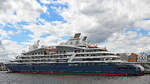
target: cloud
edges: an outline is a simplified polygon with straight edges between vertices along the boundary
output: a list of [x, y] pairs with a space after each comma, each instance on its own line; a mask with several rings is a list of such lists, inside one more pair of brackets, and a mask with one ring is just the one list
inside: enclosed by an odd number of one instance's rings
[[[106, 44], [104, 45], [107, 46], [111, 51], [118, 52], [127, 52], [129, 53], [134, 52], [138, 53], [139, 52], [149, 52], [150, 47], [149, 43], [150, 41], [149, 39], [150, 37], [146, 36], [144, 36], [141, 34], [137, 37], [137, 32], [129, 31], [131, 32], [126, 33], [122, 34], [124, 33], [114, 33], [112, 37], [109, 37]], [[135, 38], [136, 36], [137, 38]]]
[[20, 1], [16, 0], [10, 0], [12, 1], [8, 0], [0, 0], [0, 14], [1, 12], [0, 19], [0, 23], [3, 24], [10, 23], [14, 23], [24, 21], [31, 22], [36, 21], [36, 19], [41, 13], [45, 11], [45, 9], [40, 6], [36, 0], [18, 0]]
[[16, 57], [19, 53], [21, 53], [22, 50], [19, 49], [25, 49], [23, 47], [16, 42], [9, 40], [2, 40], [4, 41], [0, 41], [0, 61], [7, 61], [11, 59]]
[[[94, 43], [99, 44], [102, 42], [106, 43], [102, 45], [102, 46], [106, 45], [107, 47], [113, 51], [115, 51], [112, 49], [123, 52], [139, 52], [146, 48], [150, 49], [149, 44], [150, 40], [146, 40], [150, 38], [148, 33], [146, 35], [139, 33], [139, 29], [142, 29], [148, 32], [149, 32], [150, 26], [149, 27], [150, 20], [144, 18], [149, 18], [150, 16], [150, 1], [148, 0], [91, 0], [55, 0], [57, 1], [49, 0], [51, 1], [45, 0], [9, 0], [0, 0], [0, 24], [4, 26], [8, 24], [6, 23], [11, 23], [18, 31], [16, 32], [12, 31], [8, 31], [1, 28], [0, 30], [1, 34], [1, 37], [2, 43], [4, 39], [4, 44], [7, 43], [10, 45], [5, 45], [5, 47], [14, 47], [10, 44], [16, 45], [17, 48], [15, 50], [11, 50], [11, 48], [7, 51], [19, 52], [16, 50], [25, 46], [20, 44], [32, 44], [28, 42], [23, 42], [19, 44], [19, 42], [6, 39], [4, 38], [11, 38], [10, 35], [17, 35], [17, 32], [21, 32], [25, 30], [32, 32], [33, 33], [26, 34], [27, 36], [32, 38], [30, 42], [33, 42], [40, 39], [41, 40], [41, 44], [57, 44], [65, 40], [61, 37], [68, 36], [73, 36], [74, 33], [80, 32], [84, 35], [87, 35], [89, 40], [90, 40]], [[52, 19], [51, 17], [47, 18], [41, 18], [40, 15], [43, 14], [47, 15], [51, 15], [56, 18], [56, 15], [52, 15], [54, 11], [56, 14], [61, 16], [61, 19], [49, 20], [47, 19]], [[27, 25], [23, 25], [19, 26], [18, 22], [26, 22], [29, 24]], [[135, 28], [135, 31], [130, 31], [126, 32], [126, 30], [131, 29], [132, 29]], [[45, 34], [51, 34], [47, 36], [45, 37], [41, 37]], [[60, 4], [67, 5], [67, 7], [62, 7], [62, 5]], [[48, 9], [52, 9], [55, 11], [50, 10]]]
[[[31, 37], [36, 38], [41, 38], [40, 36], [45, 33], [49, 33], [53, 36], [57, 38], [61, 39], [61, 37], [66, 35], [71, 36], [76, 32], [80, 32], [84, 34], [84, 35], [88, 35], [89, 39], [90, 40], [95, 43], [105, 42], [109, 42], [106, 44], [110, 44], [114, 42], [106, 40], [110, 40], [110, 38], [122, 39], [123, 40], [117, 40], [117, 42], [128, 41], [130, 42], [126, 44], [126, 46], [130, 46], [135, 43], [131, 43], [136, 41], [135, 45], [138, 44], [140, 38], [140, 40], [141, 44], [145, 45], [144, 41], [143, 43], [141, 42], [147, 39], [143, 39], [141, 38], [146, 38], [148, 39], [150, 37], [143, 36], [143, 35], [137, 38], [139, 39], [134, 39], [139, 35], [135, 32], [132, 32], [132, 31], [125, 34], [127, 29], [132, 28], [137, 28], [137, 30], [140, 28], [144, 29], [149, 30], [149, 20], [145, 22], [144, 18], [150, 17], [150, 12], [148, 11], [150, 7], [150, 2], [147, 0], [142, 0], [144, 1], [138, 0], [133, 0], [135, 1], [127, 0], [124, 1], [120, 0], [92, 0], [94, 1], [88, 0], [62, 0], [59, 0], [55, 1], [55, 4], [62, 4], [67, 3], [67, 4], [69, 8], [65, 8], [62, 10], [58, 7], [53, 7], [67, 22], [65, 23], [60, 22], [62, 21], [55, 21], [51, 23], [44, 21], [43, 22], [44, 25], [39, 26], [34, 24], [27, 27], [25, 28], [27, 28], [33, 32], [35, 33], [31, 35]], [[121, 45], [116, 46], [116, 48], [121, 47], [123, 48], [124, 46], [120, 44]], [[135, 47], [133, 47], [133, 51], [134, 50], [140, 51]], [[126, 51], [129, 49], [123, 49], [121, 51]], [[116, 36], [120, 36], [118, 37], [116, 38]]]
[[[5, 50], [1, 48], [0, 58], [6, 57], [8, 59], [12, 57], [16, 56], [16, 55], [20, 49], [22, 49], [23, 45], [19, 45], [17, 41], [7, 40], [11, 38], [10, 36], [13, 35], [15, 35], [24, 30], [20, 29], [22, 28], [19, 24], [18, 26], [18, 22], [22, 22], [35, 23], [37, 18], [39, 17], [41, 13], [45, 12], [47, 10], [44, 7], [40, 6], [40, 4], [35, 0], [18, 0], [20, 1], [16, 0], [0, 0], [0, 40], [1, 40], [3, 44], [1, 44], [5, 49]], [[8, 30], [9, 27], [13, 27], [11, 28], [12, 30]], [[14, 29], [18, 30], [17, 31], [13, 31], [13, 28]], [[12, 25], [9, 25], [10, 24]]]
[[117, 32], [123, 31], [128, 28], [137, 27], [136, 24], [136, 22], [142, 21], [145, 17], [150, 17], [150, 12], [148, 11], [150, 6], [149, 3], [149, 1], [145, 0], [142, 1], [138, 0], [130, 1], [132, 0], [124, 0], [126, 1], [118, 0], [92, 0], [94, 1], [88, 0], [81, 0], [83, 1], [75, 0], [76, 1], [72, 0], [70, 1], [68, 1], [69, 9], [65, 9], [67, 10], [61, 13], [64, 17], [70, 24], [70, 26], [74, 28], [74, 31], [80, 31], [84, 33], [88, 34], [90, 39], [97, 43], [101, 41], [102, 42], [104, 41], [114, 33]]
[[2, 29], [0, 29], [0, 34], [1, 32], [0, 37], [0, 39], [7, 37], [8, 37], [8, 36], [7, 32]]
[[[149, 18], [150, 16], [150, 11], [149, 13], [150, 5], [150, 1], [146, 0], [120, 0], [81, 0], [70, 0], [68, 1], [66, 0], [69, 6], [68, 5], [69, 8], [62, 11], [60, 11], [60, 13], [68, 23], [64, 23], [63, 25], [65, 24], [68, 26], [64, 26], [62, 27], [66, 27], [67, 30], [72, 30], [69, 32], [81, 32], [85, 35], [88, 35], [90, 40], [95, 43], [105, 42], [106, 41], [108, 45], [110, 44], [112, 45], [108, 47], [115, 48], [119, 51], [123, 52], [140, 52], [140, 50], [142, 51], [147, 48], [150, 49], [149, 46], [150, 45], [146, 42], [150, 42], [149, 40], [145, 41], [145, 40], [150, 38], [146, 35], [141, 34], [141, 36], [138, 36], [138, 34], [136, 32], [138, 32], [139, 28], [149, 31], [149, 20], [144, 20], [145, 18]], [[134, 32], [128, 32], [127, 35], [125, 31], [129, 29], [130, 27], [130, 29], [134, 28], [138, 31]], [[110, 40], [110, 38], [112, 38], [115, 40]], [[62, 4], [63, 3], [66, 2], [63, 0]], [[120, 43], [124, 43], [125, 41], [125, 45]], [[59, 4], [60, 3], [62, 2], [59, 0]], [[143, 33], [145, 32], [140, 32]], [[122, 40], [117, 40], [120, 39]]]
[[140, 20], [142, 21], [138, 21], [134, 23], [134, 26], [140, 28], [142, 28], [148, 31], [150, 31], [150, 20]]

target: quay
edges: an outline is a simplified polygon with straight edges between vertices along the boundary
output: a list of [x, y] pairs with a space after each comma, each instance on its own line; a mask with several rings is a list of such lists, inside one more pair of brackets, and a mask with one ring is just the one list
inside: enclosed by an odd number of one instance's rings
[[0, 71], [7, 71], [9, 70], [5, 67], [4, 63], [1, 62], [0, 65]]
[[144, 70], [144, 74], [150, 74], [150, 69], [146, 70], [148, 69]]

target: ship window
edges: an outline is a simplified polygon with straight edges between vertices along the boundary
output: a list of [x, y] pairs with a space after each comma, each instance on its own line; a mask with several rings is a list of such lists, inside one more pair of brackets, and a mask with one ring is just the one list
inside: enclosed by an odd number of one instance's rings
[[88, 63], [88, 67], [89, 66], [92, 64]]
[[78, 64], [69, 64], [69, 66], [78, 66]]
[[118, 69], [122, 70], [129, 69], [127, 67], [121, 66], [123, 67], [118, 67]]
[[92, 66], [96, 65], [94, 64], [96, 63], [92, 63]]
[[135, 70], [137, 68], [125, 66], [119, 66], [118, 69], [123, 70]]

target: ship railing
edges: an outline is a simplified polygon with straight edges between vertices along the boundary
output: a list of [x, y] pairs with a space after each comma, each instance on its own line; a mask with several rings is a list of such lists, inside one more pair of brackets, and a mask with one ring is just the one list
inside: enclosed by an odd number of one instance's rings
[[89, 62], [87, 63], [93, 62], [97, 62], [110, 63], [120, 63], [124, 62], [119, 60], [117, 61], [112, 61], [109, 60], [105, 61], [72, 61], [72, 63], [84, 63]]
[[125, 61], [119, 60], [114, 60], [111, 62], [123, 62]]
[[[70, 58], [71, 57], [71, 55], [60, 55], [60, 56], [57, 56], [57, 55], [56, 56], [55, 55], [31, 55], [31, 56], [22, 56], [22, 57], [28, 57], [28, 58], [24, 58], [24, 59], [31, 59], [32, 58], [32, 59], [35, 59], [36, 57], [41, 57], [42, 58], [44, 57], [44, 58], [64, 58], [67, 57]], [[78, 58], [82, 58], [85, 57], [85, 58], [88, 58], [88, 57], [117, 57], [120, 58], [120, 56], [116, 56], [116, 55], [103, 55], [102, 56], [100, 55], [100, 56], [75, 56], [76, 58], [78, 57]], [[75, 53], [76, 55], [79, 55]], [[73, 53], [72, 53], [73, 56]], [[39, 59], [39, 58], [36, 58]], [[89, 55], [89, 54], [88, 55]], [[34, 57], [35, 57], [35, 58]]]
[[121, 60], [104, 60], [107, 62], [124, 62]]
[[25, 61], [21, 62], [16, 62], [21, 64], [24, 63], [30, 63], [28, 64], [33, 63], [67, 63], [67, 61], [58, 61], [60, 62], [54, 61]]
[[[97, 62], [110, 63], [125, 63], [123, 61], [119, 60], [115, 61], [117, 60], [113, 61], [110, 61], [109, 60], [105, 61], [72, 61], [68, 63], [87, 63], [87, 62], [90, 63]], [[57, 61], [53, 62], [43, 62], [40, 61], [36, 62], [14, 62], [13, 63], [20, 64], [33, 64], [31, 63], [35, 64], [48, 63], [66, 63], [68, 62], [55, 62]], [[8, 63], [12, 64], [12, 63], [12, 62], [8, 62], [4, 64], [10, 64]]]
[[17, 64], [37, 64], [50, 63], [68, 63], [66, 62], [22, 62]]
[[70, 55], [63, 55], [57, 56], [53, 55], [55, 56], [26, 56], [25, 58], [25, 56], [22, 58], [21, 57], [17, 59], [32, 59], [38, 58], [36, 59], [45, 58], [64, 58], [72, 56]]
[[94, 52], [69, 52], [61, 54], [56, 53], [50, 54], [44, 55], [46, 54], [41, 54], [29, 55], [22, 55], [18, 57], [26, 57], [29, 56], [27, 57], [34, 56], [45, 56], [58, 55], [72, 55], [73, 53], [80, 54], [95, 54], [99, 53], [110, 54], [108, 53], [112, 54], [109, 52], [105, 52], [98, 51]]
[[46, 55], [42, 54], [34, 55], [22, 55], [19, 57], [26, 57], [39, 56], [50, 56], [63, 55], [72, 55], [70, 53], [66, 53], [64, 54], [52, 54], [52, 55], [50, 54]]
[[3, 64], [15, 63], [19, 63], [17, 62], [6, 62]]
[[70, 53], [58, 54], [57, 53], [52, 55], [72, 55], [72, 53]]
[[99, 53], [110, 54], [114, 54], [114, 55], [116, 54], [109, 52], [105, 52], [97, 51], [95, 52], [76, 52], [76, 54], [95, 54]]
[[21, 60], [48, 60], [53, 59], [51, 60], [56, 59], [69, 59], [71, 57], [66, 57], [62, 58], [40, 58], [28, 59], [16, 59], [16, 61]]
[[[57, 62], [16, 62], [13, 64], [35, 64], [48, 63], [59, 63]], [[8, 64], [12, 64], [12, 62], [8, 62], [10, 63], [6, 63]], [[65, 63], [67, 62], [63, 62], [61, 63]]]
[[36, 55], [23, 55], [19, 57], [26, 57], [37, 56], [50, 56], [50, 55], [38, 54]]

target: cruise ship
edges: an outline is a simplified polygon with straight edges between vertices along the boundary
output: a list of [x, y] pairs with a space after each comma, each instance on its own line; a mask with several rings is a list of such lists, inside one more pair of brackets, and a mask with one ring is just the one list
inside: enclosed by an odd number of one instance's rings
[[5, 64], [5, 65], [9, 70], [9, 72], [22, 73], [29, 73], [48, 74], [70, 74], [89, 75], [117, 75], [124, 76], [133, 75], [140, 76], [138, 75], [143, 75], [144, 68], [142, 66], [133, 64], [129, 64], [121, 60], [119, 54], [113, 53], [109, 51], [105, 48], [101, 48], [96, 45], [94, 45], [89, 41], [87, 40], [87, 36], [82, 36], [82, 39], [81, 37], [81, 33], [77, 33], [67, 41], [58, 45], [54, 46], [40, 46], [39, 43], [41, 41], [38, 41], [33, 45], [30, 47], [28, 51], [24, 52], [17, 56], [15, 60], [11, 60], [11, 61]]

